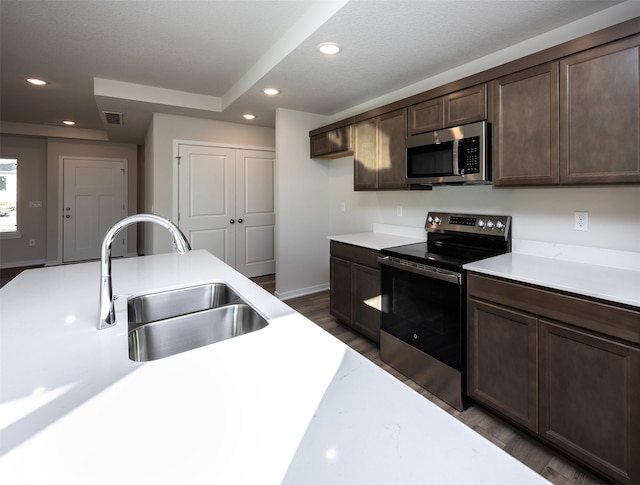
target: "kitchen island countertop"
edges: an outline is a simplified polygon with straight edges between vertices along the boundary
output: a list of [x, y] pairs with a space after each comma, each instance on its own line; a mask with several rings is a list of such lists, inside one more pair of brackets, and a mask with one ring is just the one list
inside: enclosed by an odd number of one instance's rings
[[116, 260], [113, 265], [114, 292], [119, 296], [213, 281], [224, 281], [269, 320], [269, 326], [255, 332], [155, 361], [140, 363], [128, 359], [126, 297], [116, 300], [116, 325], [103, 330], [96, 329], [100, 265], [96, 262], [27, 270], [0, 290], [0, 483], [35, 484], [292, 483], [479, 483], [549, 483], [484, 438], [205, 251], [193, 251], [185, 255], [167, 254]]

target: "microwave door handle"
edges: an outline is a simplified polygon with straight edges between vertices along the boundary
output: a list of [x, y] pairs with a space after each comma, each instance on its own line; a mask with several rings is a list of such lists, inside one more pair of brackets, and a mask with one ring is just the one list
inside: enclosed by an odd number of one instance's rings
[[456, 162], [454, 165], [454, 173], [457, 175], [464, 175], [465, 169], [465, 139], [460, 139], [454, 141], [454, 158]]
[[459, 172], [460, 164], [460, 149], [459, 145], [461, 140], [456, 138], [453, 142], [452, 165], [452, 175], [460, 175], [460, 170]]

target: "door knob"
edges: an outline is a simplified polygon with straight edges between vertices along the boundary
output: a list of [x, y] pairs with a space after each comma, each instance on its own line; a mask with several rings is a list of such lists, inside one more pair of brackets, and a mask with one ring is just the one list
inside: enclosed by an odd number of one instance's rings
[[232, 224], [236, 222], [235, 221], [234, 219], [230, 219], [230, 221], [228, 221]]
[[239, 220], [238, 218], [238, 223], [242, 223], [243, 221], [243, 220], [241, 217]]

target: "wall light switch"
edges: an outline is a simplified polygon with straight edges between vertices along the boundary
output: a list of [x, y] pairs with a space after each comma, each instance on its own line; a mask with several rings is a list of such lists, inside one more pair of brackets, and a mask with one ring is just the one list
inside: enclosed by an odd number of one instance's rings
[[42, 206], [42, 201], [29, 201], [29, 208], [41, 208]]
[[403, 206], [397, 206], [396, 209], [396, 214], [399, 218], [400, 217], [403, 215]]
[[341, 202], [340, 205], [340, 212], [346, 212], [346, 204], [345, 202]]

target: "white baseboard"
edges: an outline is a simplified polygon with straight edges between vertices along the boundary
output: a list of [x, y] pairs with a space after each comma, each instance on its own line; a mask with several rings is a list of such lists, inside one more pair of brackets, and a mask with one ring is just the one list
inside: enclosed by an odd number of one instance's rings
[[283, 301], [290, 299], [315, 293], [329, 289], [329, 282], [324, 284], [290, 291], [280, 293], [276, 291], [275, 294], [276, 297]]

